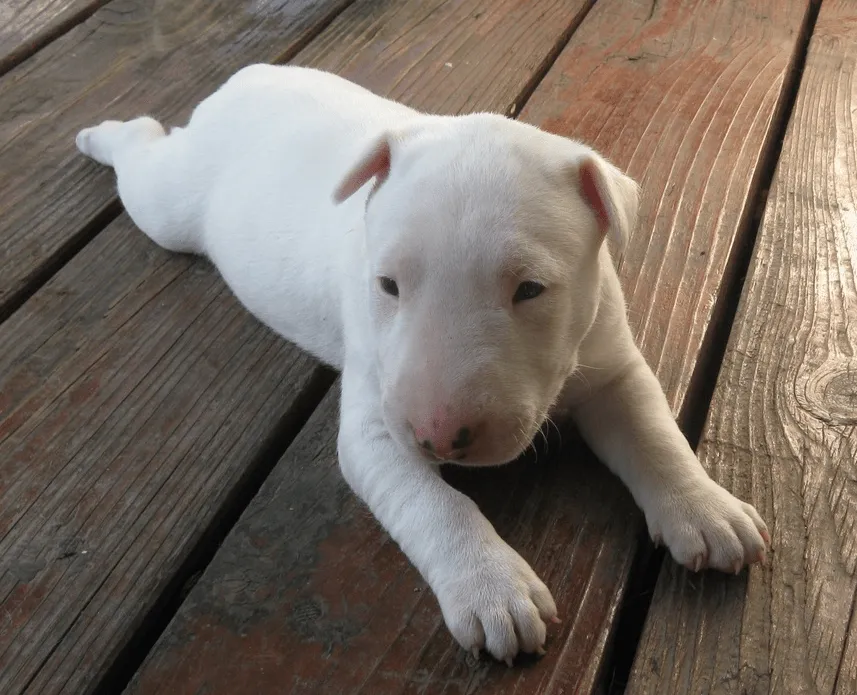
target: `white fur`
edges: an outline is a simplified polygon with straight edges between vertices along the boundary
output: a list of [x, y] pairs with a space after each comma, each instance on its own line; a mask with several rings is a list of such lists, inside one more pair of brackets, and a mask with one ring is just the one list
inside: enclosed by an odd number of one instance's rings
[[[767, 530], [756, 511], [711, 481], [675, 423], [660, 386], [635, 345], [626, 320], [624, 300], [604, 237], [620, 247], [633, 229], [637, 210], [637, 184], [584, 145], [496, 115], [430, 116], [379, 97], [334, 75], [304, 68], [257, 65], [242, 70], [196, 108], [187, 127], [166, 134], [155, 120], [108, 121], [79, 133], [76, 144], [83, 153], [116, 169], [120, 197], [135, 223], [163, 248], [207, 255], [243, 304], [265, 324], [343, 372], [339, 453], [343, 475], [432, 586], [453, 636], [467, 649], [483, 648], [509, 662], [519, 650], [540, 651], [556, 607], [549, 591], [523, 559], [500, 538], [472, 501], [446, 484], [438, 474], [438, 460], [416, 440], [428, 436], [438, 456], [467, 456], [461, 463], [491, 465], [513, 460], [527, 447], [552, 407], [570, 411], [590, 446], [626, 484], [645, 513], [651, 536], [665, 543], [678, 563], [737, 572], [744, 564], [764, 559]], [[539, 297], [511, 301], [524, 281], [537, 281], [547, 288]], [[398, 298], [382, 290], [377, 276], [388, 276], [398, 283]]]

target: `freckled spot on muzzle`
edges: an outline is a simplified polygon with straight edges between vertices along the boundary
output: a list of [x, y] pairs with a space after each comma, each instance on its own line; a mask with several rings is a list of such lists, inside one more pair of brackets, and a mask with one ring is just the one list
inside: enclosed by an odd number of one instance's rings
[[433, 453], [434, 449], [431, 441], [427, 439], [420, 443], [420, 446], [424, 449], [428, 451]]

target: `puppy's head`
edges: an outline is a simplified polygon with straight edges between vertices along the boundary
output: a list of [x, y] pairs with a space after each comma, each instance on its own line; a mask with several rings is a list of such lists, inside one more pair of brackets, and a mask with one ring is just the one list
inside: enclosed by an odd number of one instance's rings
[[635, 222], [638, 199], [636, 184], [592, 150], [580, 144], [496, 115], [479, 114], [453, 118], [428, 117], [401, 131], [384, 134], [374, 141], [345, 177], [334, 196], [340, 202], [371, 183], [365, 215], [367, 270], [364, 290], [369, 293], [382, 395], [383, 416], [391, 433], [401, 445], [430, 458], [491, 466], [514, 460], [529, 445], [577, 364], [578, 349], [595, 319], [599, 299], [602, 248], [607, 237], [621, 250]]

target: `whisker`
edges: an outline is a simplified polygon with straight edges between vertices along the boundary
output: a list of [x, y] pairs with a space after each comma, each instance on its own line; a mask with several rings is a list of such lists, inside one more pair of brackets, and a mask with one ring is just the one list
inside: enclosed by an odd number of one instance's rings
[[[560, 429], [553, 419], [549, 415], [545, 415], [545, 422], [556, 431], [558, 437], [560, 450], [562, 447], [562, 433]], [[547, 436], [545, 436], [546, 440], [547, 442]]]
[[523, 456], [527, 454], [531, 447], [531, 444], [527, 444], [525, 439], [521, 440], [524, 434], [523, 431], [518, 431], [513, 435], [515, 440], [517, 448], [520, 450], [519, 456]]
[[550, 450], [550, 443], [544, 428], [545, 419], [544, 415], [538, 419], [540, 423], [537, 430], [533, 438], [535, 447], [535, 441], [540, 434], [544, 441], [545, 447], [545, 454], [549, 456]]
[[[524, 455], [532, 448], [536, 458], [535, 459], [537, 463], [538, 459], [538, 451], [534, 444], [533, 438], [528, 438], [524, 422], [520, 416], [516, 416], [519, 427], [517, 431], [513, 435], [515, 439], [517, 446], [522, 449], [521, 454]], [[522, 438], [525, 445], [522, 448]]]
[[580, 380], [585, 386], [588, 390], [590, 395], [592, 395], [592, 389], [591, 385], [583, 372], [578, 369], [575, 369], [571, 376]]

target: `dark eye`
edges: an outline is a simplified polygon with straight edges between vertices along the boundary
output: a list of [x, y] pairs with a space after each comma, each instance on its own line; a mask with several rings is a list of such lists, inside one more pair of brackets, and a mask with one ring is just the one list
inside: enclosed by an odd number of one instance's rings
[[394, 297], [399, 297], [399, 289], [397, 283], [391, 278], [385, 276], [381, 276], [378, 280], [381, 288], [385, 293]]
[[533, 299], [539, 296], [544, 291], [545, 287], [539, 283], [534, 281], [526, 281], [519, 284], [512, 301], [516, 303], [521, 301]]

